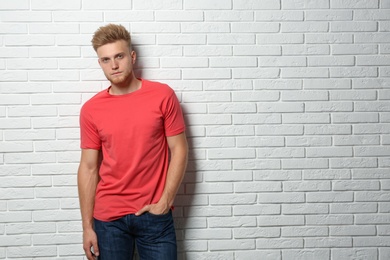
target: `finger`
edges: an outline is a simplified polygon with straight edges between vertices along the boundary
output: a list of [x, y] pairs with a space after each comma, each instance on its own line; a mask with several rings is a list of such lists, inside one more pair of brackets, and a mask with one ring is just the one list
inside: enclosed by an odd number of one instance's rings
[[99, 250], [98, 245], [96, 241], [94, 241], [93, 244], [93, 252], [95, 253], [92, 253], [96, 256], [99, 256]]
[[146, 205], [148, 206], [144, 206], [142, 209], [135, 213], [136, 216], [139, 216], [146, 212], [150, 210], [150, 205]]

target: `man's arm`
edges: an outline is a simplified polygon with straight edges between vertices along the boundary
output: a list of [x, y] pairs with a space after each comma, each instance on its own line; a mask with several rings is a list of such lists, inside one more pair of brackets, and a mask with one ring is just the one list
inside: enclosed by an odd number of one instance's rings
[[[98, 182], [99, 176], [100, 154], [100, 150], [86, 149], [82, 149], [81, 158], [79, 167], [78, 172], [78, 189], [81, 213], [82, 218], [83, 236], [83, 247], [88, 260], [95, 260], [99, 254], [99, 250], [97, 244], [97, 239], [96, 234], [93, 228], [93, 215], [95, 196], [96, 189]], [[93, 253], [91, 252], [91, 248], [93, 248]]]
[[187, 164], [188, 156], [188, 146], [185, 133], [184, 132], [178, 135], [167, 137], [167, 140], [171, 155], [171, 157], [168, 169], [164, 190], [160, 199], [158, 203], [156, 204], [147, 205], [140, 210], [136, 214], [137, 216], [142, 214], [148, 211], [153, 214], [159, 215], [160, 214], [166, 214], [170, 209], [173, 204], [176, 195], [180, 185], [183, 179]]

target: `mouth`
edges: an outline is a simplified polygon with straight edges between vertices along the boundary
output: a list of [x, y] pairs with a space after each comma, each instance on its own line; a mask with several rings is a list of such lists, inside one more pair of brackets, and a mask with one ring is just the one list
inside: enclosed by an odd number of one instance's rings
[[123, 72], [116, 72], [114, 73], [110, 74], [113, 76], [119, 75]]

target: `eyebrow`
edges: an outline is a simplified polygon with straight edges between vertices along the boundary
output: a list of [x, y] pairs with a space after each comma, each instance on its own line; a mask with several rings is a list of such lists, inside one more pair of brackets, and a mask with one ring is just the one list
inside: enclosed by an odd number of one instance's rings
[[[114, 57], [114, 58], [120, 55], [124, 55], [125, 53], [126, 52], [121, 52], [119, 53], [118, 53], [112, 56]], [[109, 59], [110, 57], [103, 56], [103, 57], [98, 58], [102, 60], [105, 59]]]

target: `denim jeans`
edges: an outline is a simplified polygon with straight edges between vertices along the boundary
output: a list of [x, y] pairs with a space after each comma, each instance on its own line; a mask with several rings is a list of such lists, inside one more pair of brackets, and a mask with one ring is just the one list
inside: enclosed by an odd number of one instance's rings
[[140, 216], [136, 216], [133, 214], [127, 215], [119, 219], [113, 221], [107, 222], [100, 221], [95, 219], [95, 229], [98, 239], [99, 255], [98, 260], [132, 260], [134, 252], [134, 244], [137, 248], [138, 254], [141, 260], [177, 260], [177, 254], [176, 237], [173, 220], [172, 213], [170, 210], [168, 214], [162, 215], [154, 215], [147, 212]]

